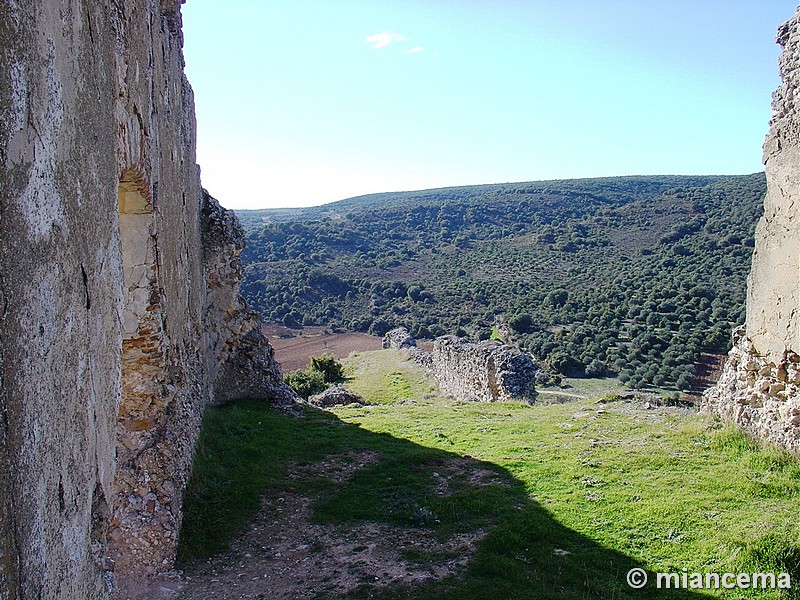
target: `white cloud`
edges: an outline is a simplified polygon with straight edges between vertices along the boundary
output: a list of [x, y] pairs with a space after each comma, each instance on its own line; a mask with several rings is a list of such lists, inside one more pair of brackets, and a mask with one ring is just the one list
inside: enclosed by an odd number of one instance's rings
[[415, 54], [420, 53], [424, 51], [424, 48], [420, 46], [417, 46], [412, 48], [407, 51], [408, 54]]
[[405, 40], [408, 38], [400, 33], [386, 31], [369, 36], [365, 38], [365, 43], [369, 44], [372, 48], [377, 49], [383, 48], [394, 42], [400, 42]]

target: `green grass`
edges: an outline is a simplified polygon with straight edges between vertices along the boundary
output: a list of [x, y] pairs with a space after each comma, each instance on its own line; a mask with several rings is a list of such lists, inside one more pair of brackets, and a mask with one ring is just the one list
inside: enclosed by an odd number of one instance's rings
[[506, 343], [503, 337], [496, 326], [493, 326], [491, 330], [490, 338], [489, 339], [498, 341], [502, 343]]
[[[800, 475], [799, 460], [750, 441], [737, 431], [705, 418], [677, 410], [637, 411], [620, 402], [599, 405], [594, 399], [532, 407], [513, 403], [466, 403], [430, 396], [430, 382], [398, 352], [370, 352], [348, 359], [349, 385], [377, 405], [326, 412], [308, 410], [302, 420], [288, 417], [254, 401], [209, 410], [203, 425], [195, 468], [187, 495], [180, 554], [183, 565], [217, 552], [246, 524], [264, 492], [291, 487], [314, 498], [313, 519], [342, 526], [366, 520], [429, 529], [440, 538], [480, 528], [489, 532], [471, 559], [465, 576], [414, 588], [358, 589], [352, 597], [423, 599], [713, 597], [721, 593], [652, 589], [632, 591], [625, 582], [625, 574], [632, 566], [658, 571], [739, 572], [787, 571], [800, 578], [800, 528], [796, 517]], [[379, 453], [379, 461], [356, 472], [350, 480], [335, 485], [326, 480], [289, 481], [285, 475], [290, 464], [312, 464], [328, 455], [367, 450]], [[435, 493], [435, 473], [454, 461], [464, 466], [445, 495]], [[737, 591], [729, 597], [779, 598], [778, 592]], [[491, 484], [476, 485], [474, 475], [489, 472]], [[436, 560], [423, 554], [405, 557], [413, 561]]]
[[536, 389], [540, 394], [538, 400], [541, 405], [556, 402], [570, 402], [576, 399], [595, 399], [630, 393], [629, 389], [624, 386], [616, 377], [594, 378], [568, 378], [564, 377], [560, 386], [544, 386]]
[[408, 358], [408, 352], [391, 349], [360, 353], [346, 360], [345, 375], [349, 380], [348, 387], [373, 404], [393, 404], [397, 402], [421, 400], [437, 391], [432, 380], [420, 372], [419, 368]]

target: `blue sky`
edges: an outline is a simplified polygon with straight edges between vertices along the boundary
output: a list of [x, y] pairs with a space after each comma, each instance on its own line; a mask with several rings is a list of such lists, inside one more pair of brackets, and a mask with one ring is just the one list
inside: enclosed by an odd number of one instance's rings
[[189, 0], [183, 7], [187, 73], [197, 95], [198, 155], [204, 186], [228, 208], [253, 208], [315, 205], [361, 194], [482, 183], [639, 174], [740, 174], [761, 170], [761, 147], [770, 117], [770, 94], [778, 83], [775, 31], [795, 10], [794, 0], [232, 0]]

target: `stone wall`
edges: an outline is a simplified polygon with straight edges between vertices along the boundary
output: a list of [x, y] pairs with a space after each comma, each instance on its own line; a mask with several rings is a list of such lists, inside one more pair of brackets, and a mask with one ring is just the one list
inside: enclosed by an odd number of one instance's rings
[[122, 294], [117, 195], [116, 123], [110, 111], [116, 96], [116, 67], [111, 20], [103, 3], [40, 2], [0, 2], [0, 280], [1, 292], [0, 347], [2, 351], [0, 394], [0, 452], [0, 598], [103, 598], [106, 590], [103, 574], [105, 535], [113, 494], [115, 422], [121, 391], [120, 375]]
[[784, 354], [775, 362], [760, 352], [745, 334], [745, 328], [739, 328], [734, 336], [734, 346], [730, 352], [723, 372], [717, 385], [706, 392], [704, 396], [705, 407], [729, 421], [735, 423], [754, 435], [796, 453], [800, 453], [800, 356], [787, 348]]
[[787, 347], [795, 351], [800, 348], [800, 237], [797, 230], [800, 216], [800, 170], [798, 166], [800, 159], [800, 33], [800, 11], [779, 29], [777, 41], [782, 47], [779, 63], [781, 83], [773, 95], [770, 129], [765, 141], [763, 157], [767, 182], [767, 192], [764, 202], [764, 214], [757, 226], [756, 241], [748, 284], [746, 331], [758, 352], [773, 362], [778, 362]]
[[221, 207], [217, 201], [204, 190], [201, 216], [203, 256], [207, 288], [205, 306], [205, 322], [208, 389], [212, 403], [222, 403], [240, 398], [269, 398], [273, 403], [289, 407], [295, 402], [296, 396], [283, 382], [280, 366], [274, 359], [274, 351], [261, 330], [260, 316], [248, 306], [239, 292], [239, 284], [245, 275], [239, 258], [245, 246], [245, 233], [234, 213]]
[[429, 357], [423, 358], [421, 362], [427, 365], [437, 381], [442, 393], [461, 400], [474, 400], [483, 402], [506, 401], [522, 401], [533, 403], [537, 395], [534, 383], [536, 368], [529, 356], [518, 349], [495, 341], [487, 341], [476, 343], [470, 343], [453, 336], [444, 336], [436, 339]]
[[257, 321], [238, 296], [240, 238], [233, 217], [202, 194], [194, 155], [195, 127], [192, 91], [183, 73], [180, 2], [176, 0], [138, 0], [103, 2], [96, 0], [11, 0], [0, 4], [0, 394], [0, 598], [108, 598], [114, 578], [120, 584], [172, 567], [181, 517], [181, 501], [204, 405], [248, 394], [284, 402], [292, 401]]
[[205, 390], [202, 330], [204, 288], [199, 213], [200, 188], [194, 152], [195, 135], [193, 95], [182, 69], [180, 13], [166, 6], [143, 1], [117, 3], [110, 12], [115, 65], [113, 116], [116, 127], [116, 165], [118, 172], [118, 207], [124, 282], [122, 362], [122, 392], [116, 428], [117, 460], [109, 537], [111, 563], [117, 573], [155, 572], [171, 567], [180, 520], [181, 491], [186, 483]]
[[746, 326], [735, 333], [734, 344], [719, 383], [705, 394], [704, 401], [707, 409], [741, 426], [748, 432], [800, 453], [800, 395], [798, 371], [798, 353], [800, 349], [800, 236], [798, 231], [800, 214], [800, 56], [800, 8], [797, 13], [779, 29], [777, 41], [783, 48], [779, 61], [781, 84], [773, 96], [773, 115], [764, 147], [764, 159], [767, 181], [767, 192], [764, 203], [764, 214], [757, 227], [755, 248], [748, 285]]
[[416, 342], [409, 332], [407, 328], [403, 327], [398, 327], [387, 332], [384, 336], [382, 342], [382, 349], [406, 349], [416, 347]]

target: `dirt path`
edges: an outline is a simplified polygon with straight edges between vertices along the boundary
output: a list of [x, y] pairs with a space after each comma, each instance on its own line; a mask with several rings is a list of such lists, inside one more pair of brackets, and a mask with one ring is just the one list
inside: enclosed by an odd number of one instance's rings
[[[369, 589], [420, 585], [452, 575], [461, 576], [486, 532], [482, 529], [456, 534], [445, 540], [437, 539], [430, 530], [418, 527], [398, 527], [379, 522], [362, 522], [350, 524], [325, 524], [312, 521], [313, 497], [296, 491], [300, 482], [323, 478], [335, 484], [344, 484], [358, 471], [375, 465], [381, 457], [376, 450], [332, 455], [310, 466], [289, 468], [290, 485], [263, 496], [259, 510], [243, 532], [231, 542], [229, 549], [180, 573], [163, 576], [129, 597], [138, 600], [250, 600], [338, 599], [358, 590], [365, 597], [369, 597]], [[468, 457], [455, 457], [427, 465], [436, 483], [434, 494], [449, 496], [459, 491], [465, 482], [474, 487], [508, 485], [498, 474]], [[581, 427], [584, 419], [596, 419], [607, 411], [622, 412], [643, 421], [661, 421], [695, 414], [692, 408], [662, 406], [641, 398], [581, 408], [563, 428]]]
[[[264, 497], [261, 508], [245, 532], [232, 542], [230, 549], [178, 575], [155, 582], [146, 597], [150, 599], [201, 600], [292, 600], [318, 597], [339, 598], [361, 586], [382, 587], [394, 584], [413, 585], [463, 572], [478, 543], [486, 533], [481, 530], [455, 535], [444, 541], [437, 540], [427, 529], [392, 526], [380, 523], [362, 523], [350, 525], [316, 524], [310, 519], [312, 498], [286, 489]], [[295, 469], [290, 476], [298, 480], [322, 476], [337, 482], [347, 481], [358, 469], [374, 464], [379, 458], [375, 451], [329, 458], [308, 469]], [[443, 465], [439, 493], [449, 494], [447, 481], [466, 467], [455, 461], [450, 465]], [[495, 485], [494, 475], [488, 471], [479, 475], [479, 485]], [[427, 558], [417, 563], [410, 559], [416, 552]]]
[[563, 396], [578, 399], [585, 399], [589, 397], [586, 395], [561, 391], [557, 390], [551, 390], [537, 389], [538, 394], [552, 395], [559, 396]]

